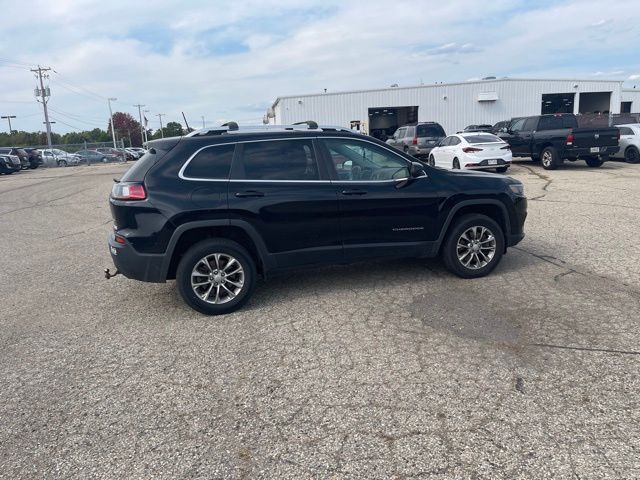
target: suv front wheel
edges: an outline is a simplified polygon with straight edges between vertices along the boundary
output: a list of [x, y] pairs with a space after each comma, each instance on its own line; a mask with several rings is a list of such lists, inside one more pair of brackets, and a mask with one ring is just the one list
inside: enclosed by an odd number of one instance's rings
[[491, 272], [498, 264], [504, 252], [504, 237], [502, 229], [495, 221], [485, 215], [477, 214], [468, 214], [459, 218], [450, 229], [443, 246], [442, 255], [446, 268], [453, 273], [463, 278], [476, 278], [484, 276]]
[[216, 315], [230, 313], [242, 307], [250, 297], [255, 284], [256, 275], [256, 268], [255, 263], [250, 254], [240, 245], [235, 242], [223, 239], [213, 239], [203, 241], [193, 246], [185, 253], [178, 266], [176, 274], [176, 280], [179, 292], [187, 304], [197, 311], [209, 315]]

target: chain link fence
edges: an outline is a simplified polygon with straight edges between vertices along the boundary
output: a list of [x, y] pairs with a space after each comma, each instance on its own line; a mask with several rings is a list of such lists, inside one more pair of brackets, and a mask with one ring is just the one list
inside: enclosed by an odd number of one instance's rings
[[[51, 147], [52, 155], [42, 155], [42, 166], [47, 167], [54, 167], [74, 165], [89, 165], [100, 162], [84, 159], [77, 163], [75, 158], [70, 158], [66, 155], [72, 155], [83, 150], [94, 150], [100, 148], [113, 148], [113, 141], [108, 142], [88, 142], [69, 144], [53, 144]], [[42, 151], [50, 149], [47, 145], [35, 145], [25, 148], [34, 148]], [[125, 149], [125, 143], [123, 139], [115, 142], [118, 149]]]

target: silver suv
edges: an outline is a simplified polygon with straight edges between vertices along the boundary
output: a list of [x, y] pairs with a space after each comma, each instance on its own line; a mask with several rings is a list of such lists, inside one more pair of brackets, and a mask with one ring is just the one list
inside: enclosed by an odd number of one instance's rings
[[430, 152], [446, 135], [444, 130], [441, 125], [435, 122], [417, 122], [419, 123], [408, 124], [398, 128], [392, 137], [387, 140], [386, 143], [417, 158], [428, 158]]

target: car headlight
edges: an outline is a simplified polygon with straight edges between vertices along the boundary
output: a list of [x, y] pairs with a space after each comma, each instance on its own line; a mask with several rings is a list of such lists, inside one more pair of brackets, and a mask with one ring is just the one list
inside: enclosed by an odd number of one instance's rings
[[524, 185], [521, 183], [511, 183], [513, 184], [509, 184], [509, 187], [512, 192], [513, 193], [519, 196], [524, 196]]

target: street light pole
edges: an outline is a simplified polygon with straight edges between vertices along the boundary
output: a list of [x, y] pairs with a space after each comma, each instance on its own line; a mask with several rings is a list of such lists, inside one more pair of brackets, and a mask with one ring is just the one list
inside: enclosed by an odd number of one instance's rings
[[9, 135], [13, 134], [12, 133], [11, 119], [14, 118], [15, 120], [16, 116], [14, 115], [9, 115], [5, 116], [1, 116], [0, 118], [3, 119], [7, 119], [9, 127]]
[[111, 101], [117, 101], [117, 98], [108, 98], [108, 104], [110, 115], [110, 119], [112, 134], [113, 144], [113, 148], [115, 149], [117, 148], [116, 143], [115, 128], [114, 130], [113, 115], [111, 105]]
[[162, 114], [160, 113], [156, 115], [159, 117], [160, 124], [161, 138], [164, 138], [163, 126], [162, 121], [162, 116], [166, 115], [167, 114]]
[[201, 116], [202, 120], [202, 128], [205, 129], [205, 117], [203, 116]]
[[144, 142], [144, 127], [142, 121], [142, 111], [141, 109], [146, 105], [140, 104], [136, 104], [138, 105], [134, 105], [134, 107], [137, 107], [139, 111], [140, 130], [141, 138], [141, 142]]

